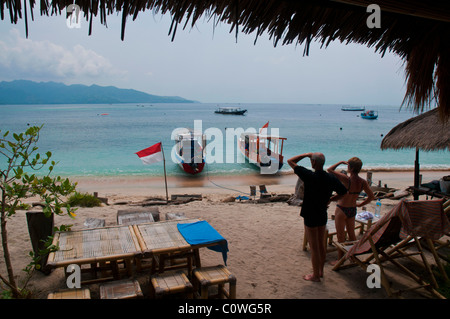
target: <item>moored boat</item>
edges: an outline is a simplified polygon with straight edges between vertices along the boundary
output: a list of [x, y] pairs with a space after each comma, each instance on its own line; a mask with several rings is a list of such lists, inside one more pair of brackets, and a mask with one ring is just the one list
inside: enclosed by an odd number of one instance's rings
[[244, 115], [247, 111], [246, 109], [242, 109], [237, 107], [220, 107], [214, 112], [218, 114], [233, 115]]
[[277, 136], [268, 135], [252, 133], [242, 133], [238, 141], [239, 148], [242, 154], [251, 164], [255, 165], [261, 169], [261, 174], [273, 174], [279, 171], [282, 167], [284, 158], [282, 154], [283, 150], [283, 145], [286, 138]]
[[361, 117], [364, 119], [377, 119], [378, 117], [378, 113], [372, 110], [368, 110], [368, 111], [361, 113]]
[[181, 132], [176, 135], [174, 158], [178, 164], [186, 173], [194, 175], [202, 172], [205, 165], [205, 154], [204, 152], [206, 143], [206, 139], [204, 135], [200, 133], [196, 133], [192, 131], [188, 131], [186, 132]]

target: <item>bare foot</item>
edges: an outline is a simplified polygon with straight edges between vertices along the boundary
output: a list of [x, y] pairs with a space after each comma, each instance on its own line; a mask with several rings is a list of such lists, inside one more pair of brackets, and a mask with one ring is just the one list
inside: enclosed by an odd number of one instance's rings
[[314, 274], [310, 274], [308, 275], [304, 275], [303, 278], [304, 280], [316, 282], [320, 282], [320, 278], [315, 277]]

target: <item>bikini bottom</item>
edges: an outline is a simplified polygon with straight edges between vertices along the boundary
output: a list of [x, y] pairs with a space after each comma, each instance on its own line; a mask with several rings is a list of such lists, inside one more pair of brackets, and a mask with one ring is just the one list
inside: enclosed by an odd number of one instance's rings
[[342, 210], [347, 217], [347, 218], [351, 218], [355, 217], [357, 212], [357, 208], [355, 207], [345, 207], [338, 205], [337, 206], [338, 208]]

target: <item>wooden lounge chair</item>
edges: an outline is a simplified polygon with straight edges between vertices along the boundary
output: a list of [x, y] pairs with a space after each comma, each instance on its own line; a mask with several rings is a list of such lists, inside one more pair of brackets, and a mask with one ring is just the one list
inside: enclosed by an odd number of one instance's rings
[[264, 198], [271, 197], [271, 195], [267, 190], [266, 186], [264, 185], [259, 185], [260, 193], [260, 198]]
[[[392, 210], [381, 218], [379, 222], [371, 227], [360, 240], [352, 243], [334, 243], [338, 248], [345, 253], [344, 257], [334, 266], [333, 270], [338, 270], [351, 266], [360, 265], [365, 271], [370, 264], [378, 264], [381, 275], [381, 284], [389, 296], [400, 295], [401, 291], [394, 291], [386, 276], [384, 264], [387, 260], [419, 284], [407, 290], [425, 288], [438, 298], [444, 298], [435, 290], [437, 284], [429, 263], [424, 254], [419, 238], [434, 239], [439, 238], [447, 232], [450, 228], [449, 222], [443, 213], [442, 200], [416, 201], [403, 200], [398, 204]], [[430, 283], [426, 282], [413, 271], [396, 260], [400, 258], [408, 258], [424, 267]], [[413, 255], [421, 256], [421, 261], [416, 260]], [[406, 250], [414, 245], [414, 250]], [[350, 261], [350, 265], [345, 265], [345, 261]]]
[[[432, 253], [436, 261], [438, 267], [441, 273], [444, 280], [448, 282], [450, 279], [449, 279], [445, 270], [440, 260], [444, 260], [448, 263], [450, 263], [450, 254], [449, 250], [450, 246], [450, 242], [449, 238], [450, 236], [450, 232], [446, 234], [447, 238], [433, 239], [423, 239], [424, 247]], [[442, 204], [444, 213], [450, 222], [450, 200], [448, 200]]]

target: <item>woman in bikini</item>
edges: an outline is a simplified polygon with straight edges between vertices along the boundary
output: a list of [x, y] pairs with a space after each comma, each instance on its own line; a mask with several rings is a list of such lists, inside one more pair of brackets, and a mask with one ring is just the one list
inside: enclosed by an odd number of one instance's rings
[[[340, 198], [337, 202], [335, 214], [335, 224], [338, 242], [345, 242], [345, 231], [346, 229], [350, 241], [356, 241], [355, 228], [355, 218], [357, 211], [357, 207], [362, 207], [368, 204], [374, 199], [374, 195], [367, 181], [358, 176], [362, 166], [362, 162], [358, 157], [353, 157], [347, 161], [341, 161], [329, 167], [327, 171], [335, 175], [348, 190], [347, 194]], [[335, 171], [337, 167], [342, 164], [348, 165], [348, 177], [346, 174]], [[356, 202], [360, 194], [363, 190], [367, 195], [366, 199], [358, 204]], [[339, 251], [338, 260], [342, 258], [343, 253]]]

